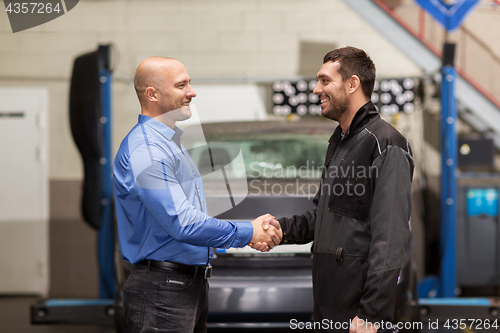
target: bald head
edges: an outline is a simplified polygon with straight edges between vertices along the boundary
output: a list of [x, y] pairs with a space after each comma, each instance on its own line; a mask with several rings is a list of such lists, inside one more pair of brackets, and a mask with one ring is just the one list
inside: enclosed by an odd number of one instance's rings
[[134, 79], [134, 86], [141, 105], [143, 105], [145, 98], [145, 92], [148, 87], [152, 87], [158, 89], [164, 85], [167, 78], [164, 74], [177, 70], [181, 68], [185, 70], [184, 66], [177, 60], [173, 58], [154, 56], [156, 57], [151, 57], [141, 62], [137, 68]]
[[177, 60], [172, 58], [160, 57], [152, 57], [143, 61], [137, 68], [134, 80], [135, 89], [141, 105], [141, 113], [154, 118], [168, 114], [166, 117], [162, 117], [164, 123], [173, 128], [175, 121], [179, 121], [187, 119], [191, 117], [191, 113], [189, 104], [196, 94], [190, 83], [191, 79], [184, 65]]

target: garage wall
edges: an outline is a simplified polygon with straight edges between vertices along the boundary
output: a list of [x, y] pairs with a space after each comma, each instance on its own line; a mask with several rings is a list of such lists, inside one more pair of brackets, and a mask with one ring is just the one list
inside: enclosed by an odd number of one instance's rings
[[[76, 55], [94, 49], [98, 43], [112, 42], [116, 47], [116, 73], [126, 78], [131, 78], [139, 62], [152, 55], [159, 55], [175, 57], [185, 64], [192, 77], [241, 76], [290, 76], [299, 73], [301, 46], [311, 42], [331, 44], [332, 47], [349, 45], [365, 48], [374, 59], [380, 76], [418, 75], [420, 70], [339, 0], [185, 0], [181, 1], [171, 0], [155, 1], [138, 0], [134, 1], [82, 1], [71, 11], [59, 18], [40, 26], [12, 35], [5, 10], [0, 12], [0, 31], [2, 35], [0, 46], [0, 84], [32, 85], [48, 85], [50, 90], [50, 177], [54, 179], [79, 179], [82, 173], [79, 158], [70, 136], [67, 115], [69, 80], [73, 60]], [[115, 148], [136, 119], [139, 109], [132, 87], [122, 82], [114, 82]], [[320, 67], [322, 60], [318, 58], [316, 68]]]
[[[98, 43], [113, 43], [115, 47], [115, 79], [113, 88], [114, 146], [115, 152], [121, 140], [136, 121], [139, 105], [130, 81], [138, 64], [147, 57], [155, 55], [175, 57], [185, 64], [196, 88], [196, 79], [220, 77], [273, 77], [312, 74], [320, 67], [324, 50], [347, 45], [363, 48], [372, 56], [380, 77], [420, 76], [420, 70], [339, 0], [168, 0], [90, 1], [81, 0], [73, 10], [55, 20], [29, 30], [13, 34], [5, 11], [0, 11], [0, 85], [43, 86], [49, 89], [49, 142], [50, 210], [51, 260], [51, 292], [53, 296], [92, 296], [93, 284], [83, 289], [74, 288], [81, 279], [91, 280], [97, 273], [92, 270], [95, 254], [94, 248], [84, 251], [95, 243], [95, 232], [83, 224], [79, 211], [79, 203], [68, 204], [67, 198], [79, 199], [82, 174], [81, 160], [71, 137], [67, 112], [70, 75], [74, 56], [96, 49]], [[83, 266], [74, 264], [81, 261]]]

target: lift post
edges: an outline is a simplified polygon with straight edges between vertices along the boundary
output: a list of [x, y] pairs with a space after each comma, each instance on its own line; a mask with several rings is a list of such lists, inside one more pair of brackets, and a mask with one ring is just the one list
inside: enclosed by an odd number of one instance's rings
[[441, 236], [440, 244], [441, 266], [441, 272], [439, 294], [440, 297], [455, 297], [456, 279], [456, 199], [457, 141], [456, 125], [457, 117], [457, 108], [455, 94], [456, 71], [454, 65], [455, 44], [445, 43], [443, 49], [443, 60], [441, 90], [441, 160]]
[[82, 200], [82, 214], [86, 222], [92, 227], [98, 231], [97, 239], [99, 276], [99, 299], [50, 299], [31, 306], [31, 324], [80, 324], [113, 325], [115, 312], [114, 245], [114, 219], [112, 181], [112, 124], [111, 117], [112, 71], [110, 65], [110, 45], [100, 45], [96, 51], [81, 55], [75, 59], [70, 92], [70, 124], [74, 138], [83, 160], [85, 173]]
[[[110, 299], [114, 298], [115, 290], [114, 267], [114, 225], [112, 179], [112, 129], [111, 108], [112, 104], [111, 97], [112, 76], [108, 64], [100, 64], [99, 75], [102, 110], [102, 115], [101, 119], [103, 135], [101, 163], [102, 174], [101, 187], [101, 223], [98, 235], [99, 282], [99, 296], [103, 299]], [[100, 52], [109, 53], [109, 46], [99, 46]], [[100, 61], [109, 61], [109, 54]]]

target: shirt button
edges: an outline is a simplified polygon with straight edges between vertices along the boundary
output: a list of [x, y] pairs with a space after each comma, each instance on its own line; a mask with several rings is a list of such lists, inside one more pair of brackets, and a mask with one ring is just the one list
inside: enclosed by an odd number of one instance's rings
[[241, 245], [243, 244], [239, 244], [239, 247], [243, 246]]

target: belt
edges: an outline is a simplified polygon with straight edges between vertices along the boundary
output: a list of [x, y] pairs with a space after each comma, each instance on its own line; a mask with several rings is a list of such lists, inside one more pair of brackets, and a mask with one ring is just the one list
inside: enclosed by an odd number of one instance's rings
[[188, 265], [166, 261], [144, 260], [138, 263], [146, 266], [150, 266], [158, 268], [165, 269], [192, 276], [198, 276], [202, 277], [206, 279], [210, 278], [212, 271], [212, 265], [202, 266], [192, 265]]

